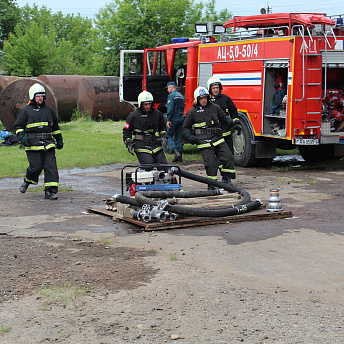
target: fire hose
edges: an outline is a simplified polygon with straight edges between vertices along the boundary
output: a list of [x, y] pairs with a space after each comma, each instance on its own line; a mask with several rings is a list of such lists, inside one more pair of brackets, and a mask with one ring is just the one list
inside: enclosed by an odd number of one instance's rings
[[[242, 201], [237, 204], [223, 207], [205, 208], [196, 208], [187, 206], [171, 205], [165, 200], [162, 202], [155, 199], [163, 199], [175, 197], [184, 198], [213, 196], [220, 194], [220, 190], [194, 191], [184, 191], [182, 192], [174, 190], [168, 191], [140, 191], [135, 194], [135, 199], [122, 195], [115, 195], [114, 197], [117, 202], [128, 204], [144, 208], [144, 211], [140, 213], [142, 218], [147, 222], [151, 219], [148, 209], [152, 207], [152, 212], [156, 214], [158, 209], [158, 215], [156, 215], [160, 221], [164, 221], [166, 213], [177, 214], [200, 217], [218, 217], [231, 216], [255, 210], [262, 206], [262, 202], [260, 200], [250, 201], [250, 196], [248, 192], [231, 184], [220, 182], [184, 171], [172, 168], [171, 172], [180, 174], [182, 177], [224, 189], [225, 191], [238, 193], [243, 197]], [[135, 214], [138, 218], [138, 213]]]

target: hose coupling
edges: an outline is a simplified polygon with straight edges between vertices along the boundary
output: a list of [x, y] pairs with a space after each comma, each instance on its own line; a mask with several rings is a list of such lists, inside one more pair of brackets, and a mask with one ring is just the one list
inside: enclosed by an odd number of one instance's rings
[[261, 208], [263, 206], [263, 202], [259, 199], [255, 199], [255, 200], [259, 205]]

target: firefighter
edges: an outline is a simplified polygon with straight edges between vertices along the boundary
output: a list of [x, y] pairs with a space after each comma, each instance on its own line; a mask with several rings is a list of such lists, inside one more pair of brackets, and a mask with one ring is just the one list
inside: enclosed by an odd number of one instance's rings
[[239, 120], [238, 115], [237, 109], [234, 103], [230, 97], [222, 93], [222, 84], [219, 78], [215, 76], [210, 77], [207, 82], [208, 91], [210, 95], [210, 101], [220, 106], [224, 112], [230, 116], [233, 121], [233, 126], [230, 130], [221, 124], [221, 128], [223, 129], [223, 135], [227, 144], [231, 150], [234, 155], [234, 150], [232, 136], [233, 132], [236, 130], [239, 136], [241, 132], [241, 128]]
[[184, 106], [185, 100], [183, 96], [177, 89], [176, 83], [174, 81], [168, 82], [166, 87], [169, 94], [167, 100], [167, 125], [168, 145], [170, 150], [174, 153], [174, 157], [171, 162], [182, 162], [183, 145], [182, 140], [182, 127], [184, 120]]
[[29, 163], [23, 183], [20, 188], [20, 193], [25, 193], [30, 184], [38, 184], [39, 175], [44, 169], [44, 183], [45, 199], [56, 200], [57, 196], [59, 177], [56, 161], [55, 152], [55, 148], [59, 149], [63, 149], [63, 140], [55, 112], [50, 107], [45, 104], [45, 96], [46, 98], [45, 88], [37, 83], [30, 87], [29, 92], [29, 103], [20, 112], [14, 126], [15, 132], [20, 142], [24, 145]]
[[153, 97], [151, 93], [143, 90], [138, 97], [138, 107], [136, 110], [129, 114], [123, 129], [123, 140], [130, 154], [134, 155], [136, 154], [140, 164], [167, 164], [167, 161], [164, 152], [168, 148], [167, 141], [166, 125], [162, 113], [153, 107]]
[[[235, 179], [234, 157], [223, 137], [222, 130], [219, 126], [220, 122], [229, 129], [233, 128], [233, 122], [231, 118], [224, 113], [220, 106], [210, 102], [209, 94], [207, 89], [203, 87], [198, 87], [194, 92], [194, 105], [187, 113], [184, 121], [183, 130], [183, 137], [191, 143], [196, 145], [201, 151], [206, 171], [207, 177], [217, 181], [217, 170], [220, 169], [223, 182], [230, 183], [231, 179]], [[207, 188], [212, 190], [212, 187]]]

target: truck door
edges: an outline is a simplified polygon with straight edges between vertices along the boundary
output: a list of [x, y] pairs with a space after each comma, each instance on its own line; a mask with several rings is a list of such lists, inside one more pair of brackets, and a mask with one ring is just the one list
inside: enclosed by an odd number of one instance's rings
[[120, 101], [128, 102], [136, 106], [139, 93], [142, 92], [143, 82], [143, 58], [144, 50], [121, 50], [120, 57], [120, 76], [119, 91]]
[[154, 99], [154, 103], [166, 103], [168, 94], [166, 87], [167, 83], [170, 81], [170, 77], [167, 73], [166, 57], [165, 50], [151, 49], [146, 49], [145, 52], [144, 68], [143, 83], [143, 89], [148, 91], [152, 94]]

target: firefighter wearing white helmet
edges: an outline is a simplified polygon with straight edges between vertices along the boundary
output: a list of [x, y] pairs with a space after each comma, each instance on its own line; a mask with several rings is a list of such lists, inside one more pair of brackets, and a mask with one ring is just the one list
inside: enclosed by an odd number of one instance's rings
[[153, 101], [153, 97], [151, 93], [143, 90], [138, 97], [138, 107], [136, 110], [129, 114], [123, 129], [123, 140], [130, 154], [134, 155], [136, 154], [140, 164], [167, 164], [167, 161], [164, 152], [167, 148], [167, 140], [166, 125], [162, 113], [158, 110], [154, 108]]
[[[234, 157], [224, 140], [222, 130], [219, 126], [220, 123], [230, 128], [233, 124], [231, 118], [224, 113], [220, 106], [212, 103], [209, 99], [209, 91], [204, 87], [198, 87], [194, 92], [195, 101], [193, 106], [187, 113], [184, 121], [183, 130], [183, 137], [191, 143], [197, 145], [201, 152], [207, 176], [213, 180], [218, 180], [217, 173], [219, 168], [221, 176], [229, 183], [231, 179], [235, 179]], [[213, 189], [209, 185], [208, 189]]]
[[227, 128], [222, 125], [221, 127], [223, 130], [223, 135], [227, 144], [233, 153], [234, 151], [232, 136], [235, 131], [239, 136], [241, 132], [240, 120], [239, 122], [237, 109], [234, 103], [230, 97], [222, 93], [222, 84], [220, 79], [215, 76], [210, 77], [207, 82], [207, 86], [210, 96], [210, 101], [220, 106], [224, 112], [230, 116], [233, 121], [233, 125], [231, 128]]
[[46, 94], [45, 89], [41, 84], [37, 83], [30, 87], [29, 92], [29, 104], [21, 110], [14, 125], [15, 132], [22, 145], [24, 145], [29, 163], [23, 183], [20, 188], [20, 192], [25, 193], [30, 184], [38, 184], [39, 176], [44, 169], [44, 183], [45, 199], [56, 200], [57, 198], [56, 194], [58, 189], [59, 178], [55, 154], [55, 148], [59, 149], [63, 149], [63, 141], [56, 114], [49, 106], [45, 104], [45, 100]]

